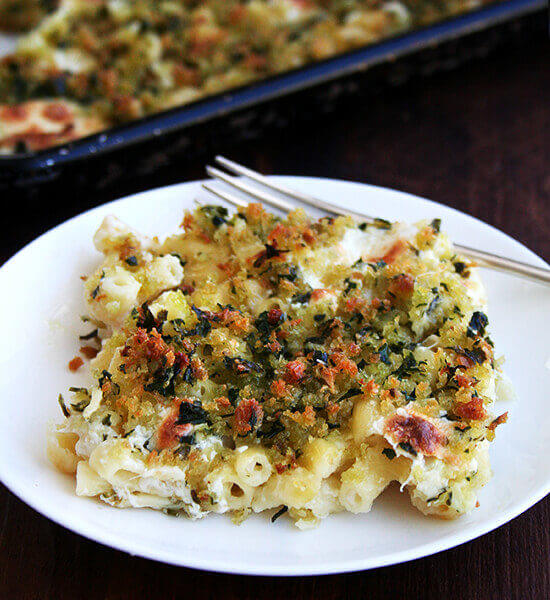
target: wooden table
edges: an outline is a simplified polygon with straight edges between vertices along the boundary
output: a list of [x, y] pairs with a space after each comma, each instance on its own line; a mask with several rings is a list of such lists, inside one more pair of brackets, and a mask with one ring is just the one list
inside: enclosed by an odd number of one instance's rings
[[[235, 158], [265, 172], [314, 175], [356, 180], [405, 190], [463, 210], [502, 229], [548, 260], [550, 253], [550, 49], [545, 42], [511, 50], [451, 72], [419, 81], [376, 97], [347, 103], [344, 109], [322, 120], [294, 125], [267, 138], [223, 150]], [[133, 557], [96, 544], [51, 523], [26, 506], [0, 485], [0, 599], [11, 600], [42, 598], [64, 599], [189, 598], [251, 599], [274, 598], [329, 600], [334, 598], [403, 599], [407, 598], [548, 600], [550, 596], [550, 501], [548, 497], [512, 522], [468, 544], [425, 559], [373, 571], [339, 576], [282, 579], [234, 577], [176, 568]], [[13, 214], [0, 241], [0, 261], [44, 230], [94, 204], [146, 187], [203, 177], [203, 161], [189, 162], [150, 178], [90, 198], [67, 190], [65, 199], [40, 197], [40, 205], [20, 218]]]

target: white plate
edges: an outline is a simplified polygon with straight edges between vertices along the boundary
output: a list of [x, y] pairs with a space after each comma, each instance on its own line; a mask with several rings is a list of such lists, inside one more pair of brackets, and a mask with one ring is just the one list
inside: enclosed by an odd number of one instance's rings
[[[66, 364], [78, 350], [77, 334], [85, 330], [77, 315], [83, 314], [80, 275], [87, 273], [100, 258], [92, 246], [91, 237], [105, 214], [115, 214], [145, 234], [171, 233], [178, 228], [184, 207], [191, 207], [195, 198], [206, 198], [196, 182], [146, 192], [93, 209], [53, 229], [22, 250], [0, 270], [0, 311], [3, 331], [0, 352], [0, 478], [21, 499], [52, 520], [94, 540], [137, 555], [179, 565], [232, 573], [278, 575], [324, 574], [366, 569], [413, 559], [449, 548], [492, 530], [524, 511], [550, 491], [550, 412], [547, 407], [550, 372], [545, 366], [550, 354], [547, 338], [550, 289], [488, 270], [483, 275], [489, 294], [491, 331], [498, 353], [507, 354], [506, 368], [518, 391], [519, 400], [501, 409], [510, 411], [509, 423], [500, 427], [491, 451], [494, 477], [481, 493], [479, 509], [451, 523], [427, 518], [411, 507], [406, 495], [393, 488], [384, 493], [369, 515], [334, 514], [313, 531], [300, 532], [283, 518], [272, 525], [266, 516], [254, 516], [238, 527], [222, 516], [211, 516], [196, 522], [147, 510], [117, 509], [74, 495], [74, 479], [58, 474], [47, 461], [44, 451], [46, 422], [61, 419], [56, 394], [81, 381], [82, 375], [69, 373]], [[351, 208], [396, 220], [414, 221], [425, 218], [443, 217], [443, 227], [458, 241], [539, 265], [546, 264], [523, 246], [490, 226], [447, 207], [396, 191], [341, 181], [303, 178], [280, 178], [284, 183]]]

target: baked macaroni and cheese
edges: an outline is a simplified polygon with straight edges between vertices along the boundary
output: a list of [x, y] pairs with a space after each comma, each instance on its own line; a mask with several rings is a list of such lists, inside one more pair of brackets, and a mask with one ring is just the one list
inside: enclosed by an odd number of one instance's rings
[[[36, 150], [59, 143], [65, 139], [39, 137], [43, 132], [41, 126], [27, 121], [26, 103], [37, 100], [55, 104], [59, 100], [79, 106], [73, 114], [92, 119], [93, 126], [66, 130], [75, 138], [95, 133], [97, 121], [104, 128], [177, 106], [373, 43], [385, 38], [479, 7], [490, 0], [201, 0], [62, 0], [58, 2], [33, 0], [0, 0], [0, 26], [30, 27], [39, 15], [51, 12], [36, 28], [23, 36], [16, 51], [0, 61], [0, 152]], [[21, 127], [16, 135], [10, 129], [15, 122]], [[71, 120], [63, 123], [70, 129]]]
[[[105, 255], [102, 263], [84, 282], [90, 332], [82, 336], [83, 352], [89, 358], [94, 385], [71, 389], [72, 396], [59, 399], [66, 420], [52, 432], [48, 450], [51, 459], [63, 472], [76, 473], [76, 494], [97, 497], [115, 507], [147, 507], [194, 518], [227, 511], [237, 523], [253, 512], [276, 509], [275, 517], [287, 511], [298, 527], [308, 528], [335, 511], [366, 513], [390, 482], [397, 482], [424, 514], [454, 519], [476, 507], [476, 493], [490, 478], [488, 447], [505, 415], [494, 416], [493, 403], [509, 389], [488, 334], [484, 291], [475, 268], [455, 253], [438, 220], [409, 225], [378, 220], [372, 224], [358, 223], [347, 217], [311, 219], [300, 209], [281, 219], [254, 204], [231, 216], [221, 206], [202, 206], [184, 215], [182, 232], [162, 241], [142, 237], [111, 216], [107, 217], [93, 238], [97, 249]], [[79, 368], [83, 358], [74, 358], [70, 367]]]

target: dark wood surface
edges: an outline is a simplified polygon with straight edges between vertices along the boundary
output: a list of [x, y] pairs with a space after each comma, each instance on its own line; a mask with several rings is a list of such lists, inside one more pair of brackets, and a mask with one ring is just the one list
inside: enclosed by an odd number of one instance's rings
[[[550, 260], [550, 46], [542, 40], [523, 47], [507, 50], [486, 59], [376, 96], [347, 102], [336, 114], [310, 122], [297, 122], [285, 131], [275, 131], [266, 138], [223, 148], [231, 156], [265, 172], [324, 176], [362, 181], [409, 191], [458, 208], [500, 228]], [[129, 556], [99, 545], [63, 529], [34, 512], [0, 485], [0, 598], [5, 600], [42, 598], [63, 599], [188, 598], [264, 599], [279, 598], [328, 600], [337, 598], [400, 599], [411, 598], [548, 600], [550, 596], [550, 498], [546, 498], [512, 522], [472, 542], [428, 558], [368, 572], [337, 576], [285, 579], [236, 577], [176, 568]], [[95, 204], [141, 188], [203, 177], [203, 159], [166, 169], [159, 175], [89, 195], [65, 190], [61, 199], [44, 192], [35, 204], [8, 218], [4, 212], [4, 229], [0, 243], [0, 262], [46, 229]], [[8, 203], [18, 202], [15, 193]]]

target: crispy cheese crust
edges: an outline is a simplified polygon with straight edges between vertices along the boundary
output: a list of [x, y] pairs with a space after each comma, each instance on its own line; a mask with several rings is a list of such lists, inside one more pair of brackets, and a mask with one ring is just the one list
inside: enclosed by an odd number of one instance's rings
[[105, 126], [105, 122], [98, 117], [74, 103], [63, 100], [55, 99], [53, 100], [39, 100], [31, 101], [14, 106], [8, 105], [0, 105], [0, 154], [8, 154], [13, 152], [36, 151], [84, 137], [102, 130]]
[[394, 480], [409, 492], [413, 504], [425, 513], [452, 519], [476, 506], [476, 491], [490, 478], [487, 447], [505, 416], [493, 417], [492, 404], [505, 385], [487, 331], [484, 293], [476, 271], [457, 256], [437, 221], [409, 226], [380, 220], [369, 226], [343, 217], [313, 221], [298, 209], [283, 221], [254, 204], [231, 218], [222, 207], [204, 206], [184, 216], [183, 231], [162, 242], [143, 238], [113, 218], [107, 218], [95, 236], [95, 245], [105, 256], [102, 265], [85, 280], [85, 292], [93, 330], [87, 337], [99, 352], [90, 364], [95, 386], [74, 389], [71, 401], [60, 400], [66, 420], [52, 435], [49, 454], [62, 470], [77, 473], [77, 492], [119, 506], [145, 506], [200, 518], [209, 512], [230, 512], [235, 520], [271, 508], [286, 509], [299, 527], [308, 527], [335, 511], [367, 512], [378, 495]]
[[[472, 0], [445, 0], [441, 2], [406, 0], [205, 0], [175, 0], [168, 2], [149, 0], [63, 0], [56, 11], [45, 19], [40, 26], [22, 38], [16, 52], [0, 60], [0, 103], [12, 106], [35, 99], [61, 98], [88, 108], [103, 122], [105, 127], [184, 104], [354, 49], [471, 9]], [[0, 3], [0, 15], [8, 16], [16, 0]], [[60, 142], [52, 138], [50, 145]]]

